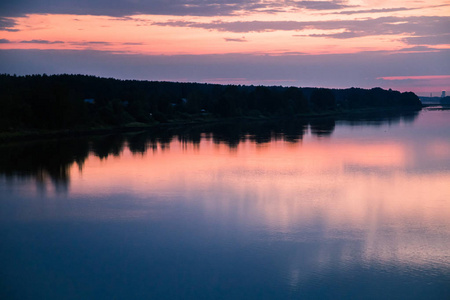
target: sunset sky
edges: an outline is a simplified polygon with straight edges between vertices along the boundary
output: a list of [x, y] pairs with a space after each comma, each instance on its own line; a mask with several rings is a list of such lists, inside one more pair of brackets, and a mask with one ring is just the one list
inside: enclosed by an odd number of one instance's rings
[[18, 74], [87, 74], [125, 79], [132, 79], [266, 85], [301, 86], [317, 86], [338, 88], [357, 87], [371, 88], [377, 86], [437, 96], [444, 90], [450, 93], [450, 0], [415, 1], [395, 0], [275, 1], [237, 0], [152, 0], [15, 0], [0, 2], [0, 73]]

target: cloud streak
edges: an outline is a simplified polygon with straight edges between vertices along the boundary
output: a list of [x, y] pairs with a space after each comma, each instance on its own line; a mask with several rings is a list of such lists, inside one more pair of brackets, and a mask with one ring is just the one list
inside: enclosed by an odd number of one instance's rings
[[244, 37], [242, 38], [225, 38], [223, 39], [227, 42], [247, 42], [247, 41]]
[[0, 31], [7, 31], [12, 32], [16, 32], [19, 30], [12, 28], [15, 27], [17, 24], [17, 22], [10, 18], [2, 17], [0, 17]]
[[16, 0], [12, 1], [4, 1], [0, 2], [0, 11], [2, 16], [18, 16], [35, 13], [46, 14], [104, 15], [118, 17], [141, 14], [164, 15], [220, 16], [231, 15], [244, 11], [249, 12], [269, 12], [286, 11], [298, 9], [321, 10], [333, 10], [349, 7], [344, 0], [316, 1], [301, 1], [287, 0], [282, 2], [273, 0], [264, 1], [254, 0], [173, 0], [169, 1], [163, 0], [142, 1], [132, 0]]
[[337, 12], [332, 12], [331, 14], [351, 15], [358, 14], [366, 14], [385, 13], [402, 12], [407, 11], [420, 10], [432, 8], [448, 7], [450, 4], [442, 4], [444, 5], [439, 5], [420, 7], [412, 7], [408, 8], [406, 7], [384, 8], [360, 10], [345, 10]]
[[308, 29], [325, 30], [331, 30], [342, 29], [340, 33], [297, 35], [294, 36], [324, 37], [338, 39], [346, 39], [360, 37], [382, 35], [410, 35], [413, 37], [405, 39], [406, 43], [414, 44], [421, 39], [426, 39], [432, 36], [433, 44], [444, 44], [448, 36], [448, 28], [450, 28], [450, 17], [386, 17], [351, 20], [317, 21], [304, 22], [300, 21], [239, 21], [231, 22], [215, 21], [208, 23], [185, 21], [154, 22], [152, 25], [160, 26], [183, 27], [200, 28], [208, 30], [216, 30], [222, 32], [244, 33], [259, 32], [282, 31], [300, 31]]
[[32, 40], [28, 40], [20, 41], [20, 43], [29, 44], [62, 44], [65, 42], [61, 41], [53, 41], [43, 40], [36, 39]]
[[403, 40], [405, 43], [417, 45], [450, 45], [450, 34], [437, 34], [439, 35], [418, 36], [405, 38]]

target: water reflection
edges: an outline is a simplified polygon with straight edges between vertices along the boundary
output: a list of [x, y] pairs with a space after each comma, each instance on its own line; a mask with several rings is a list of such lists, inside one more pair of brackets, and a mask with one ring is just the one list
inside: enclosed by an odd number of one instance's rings
[[75, 140], [67, 140], [63, 141], [52, 141], [21, 143], [16, 145], [0, 147], [0, 174], [4, 175], [8, 178], [16, 177], [27, 178], [34, 178], [38, 184], [43, 185], [49, 180], [57, 187], [65, 189], [70, 179], [69, 170], [74, 163], [81, 169], [86, 158], [89, 154], [89, 148], [86, 140], [79, 141]]
[[198, 148], [203, 137], [212, 139], [215, 144], [225, 144], [231, 150], [237, 148], [241, 142], [251, 141], [259, 145], [279, 140], [294, 143], [301, 142], [306, 133], [319, 137], [331, 137], [337, 122], [351, 126], [379, 126], [383, 124], [398, 124], [402, 122], [413, 122], [420, 112], [413, 111], [399, 113], [391, 112], [381, 115], [373, 113], [346, 118], [337, 120], [329, 117], [309, 120], [278, 120], [247, 122], [242, 122], [171, 129], [159, 129], [154, 131], [129, 134], [119, 134], [88, 138], [37, 141], [26, 143], [4, 145], [0, 146], [0, 173], [9, 178], [18, 177], [35, 179], [38, 185], [44, 185], [49, 181], [59, 188], [66, 189], [70, 179], [69, 170], [74, 163], [82, 170], [84, 162], [91, 153], [102, 160], [112, 156], [120, 156], [126, 146], [133, 154], [144, 154], [150, 149], [155, 152], [159, 147], [162, 151], [169, 149], [171, 143], [175, 139], [184, 144], [192, 144]]

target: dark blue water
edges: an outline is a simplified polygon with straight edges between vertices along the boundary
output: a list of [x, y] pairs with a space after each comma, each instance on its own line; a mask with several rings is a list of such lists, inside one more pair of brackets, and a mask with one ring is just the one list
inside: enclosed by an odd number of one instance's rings
[[0, 299], [348, 299], [450, 299], [450, 133], [450, 110], [426, 110], [417, 114], [385, 117], [367, 116], [361, 119], [221, 125], [211, 128], [195, 128], [162, 132], [10, 144], [1, 146], [0, 187]]

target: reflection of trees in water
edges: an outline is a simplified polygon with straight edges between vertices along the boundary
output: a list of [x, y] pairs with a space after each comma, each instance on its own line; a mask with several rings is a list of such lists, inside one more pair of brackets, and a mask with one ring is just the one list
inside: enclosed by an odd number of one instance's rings
[[320, 137], [330, 136], [333, 132], [335, 128], [335, 119], [331, 119], [327, 118], [326, 119], [318, 120], [311, 121], [310, 124], [311, 134]]
[[81, 169], [85, 160], [89, 153], [89, 148], [87, 142], [83, 140], [74, 139], [65, 141], [52, 141], [23, 143], [12, 146], [5, 146], [0, 148], [0, 173], [9, 177], [21, 177], [25, 178], [30, 177], [35, 178], [38, 185], [44, 185], [49, 180], [57, 187], [66, 188], [69, 180], [69, 170], [73, 163], [77, 163], [80, 169]]
[[102, 159], [106, 158], [110, 155], [119, 156], [123, 150], [125, 139], [124, 135], [109, 135], [102, 138], [97, 138], [92, 141], [91, 146], [91, 151], [98, 157]]
[[293, 143], [301, 141], [308, 127], [312, 135], [327, 137], [333, 133], [337, 121], [341, 124], [353, 126], [379, 126], [383, 124], [395, 124], [401, 121], [409, 123], [416, 119], [418, 112], [396, 113], [389, 111], [382, 115], [372, 113], [343, 119], [325, 118], [307, 120], [278, 120], [247, 122], [236, 122], [195, 126], [182, 128], [163, 128], [131, 134], [117, 134], [102, 136], [57, 140], [48, 140], [0, 146], [0, 174], [7, 177], [32, 178], [41, 186], [45, 186], [47, 182], [51, 182], [55, 187], [61, 190], [66, 190], [70, 179], [69, 171], [74, 162], [82, 170], [83, 165], [89, 154], [105, 159], [111, 155], [119, 156], [127, 145], [132, 154], [145, 154], [148, 150], [157, 151], [164, 151], [170, 148], [170, 143], [176, 138], [184, 147], [191, 144], [198, 149], [202, 138], [212, 139], [214, 143], [227, 145], [231, 150], [235, 150], [240, 143], [248, 140], [258, 144], [262, 144], [277, 140], [281, 140]]
[[238, 122], [227, 124], [222, 124], [213, 126], [205, 127], [204, 130], [209, 130], [215, 143], [225, 144], [232, 148], [236, 148], [239, 144], [241, 142], [248, 140], [258, 144], [262, 144], [267, 143], [273, 140], [280, 140], [280, 139], [291, 142], [296, 142], [302, 139], [305, 129], [306, 123], [304, 121], [296, 120], [270, 120], [272, 121], [244, 122]]
[[345, 118], [338, 119], [335, 121], [339, 121], [340, 124], [344, 124], [352, 126], [359, 126], [363, 125], [368, 126], [381, 126], [386, 124], [393, 125], [399, 124], [401, 122], [410, 123], [414, 122], [418, 115], [420, 111], [403, 111], [387, 110], [382, 112], [372, 112], [362, 113], [352, 116], [348, 116]]
[[178, 135], [178, 141], [184, 146], [182, 147], [186, 147], [191, 144], [196, 148], [198, 149], [199, 148], [202, 137], [202, 133], [199, 131], [194, 131], [194, 132], [187, 130], [189, 131], [181, 132]]
[[[147, 137], [145, 133], [138, 133], [133, 135], [128, 138], [128, 147], [132, 153], [139, 154], [143, 154], [148, 150]], [[149, 139], [148, 144], [153, 143]], [[156, 144], [156, 141], [153, 141], [154, 144]]]

